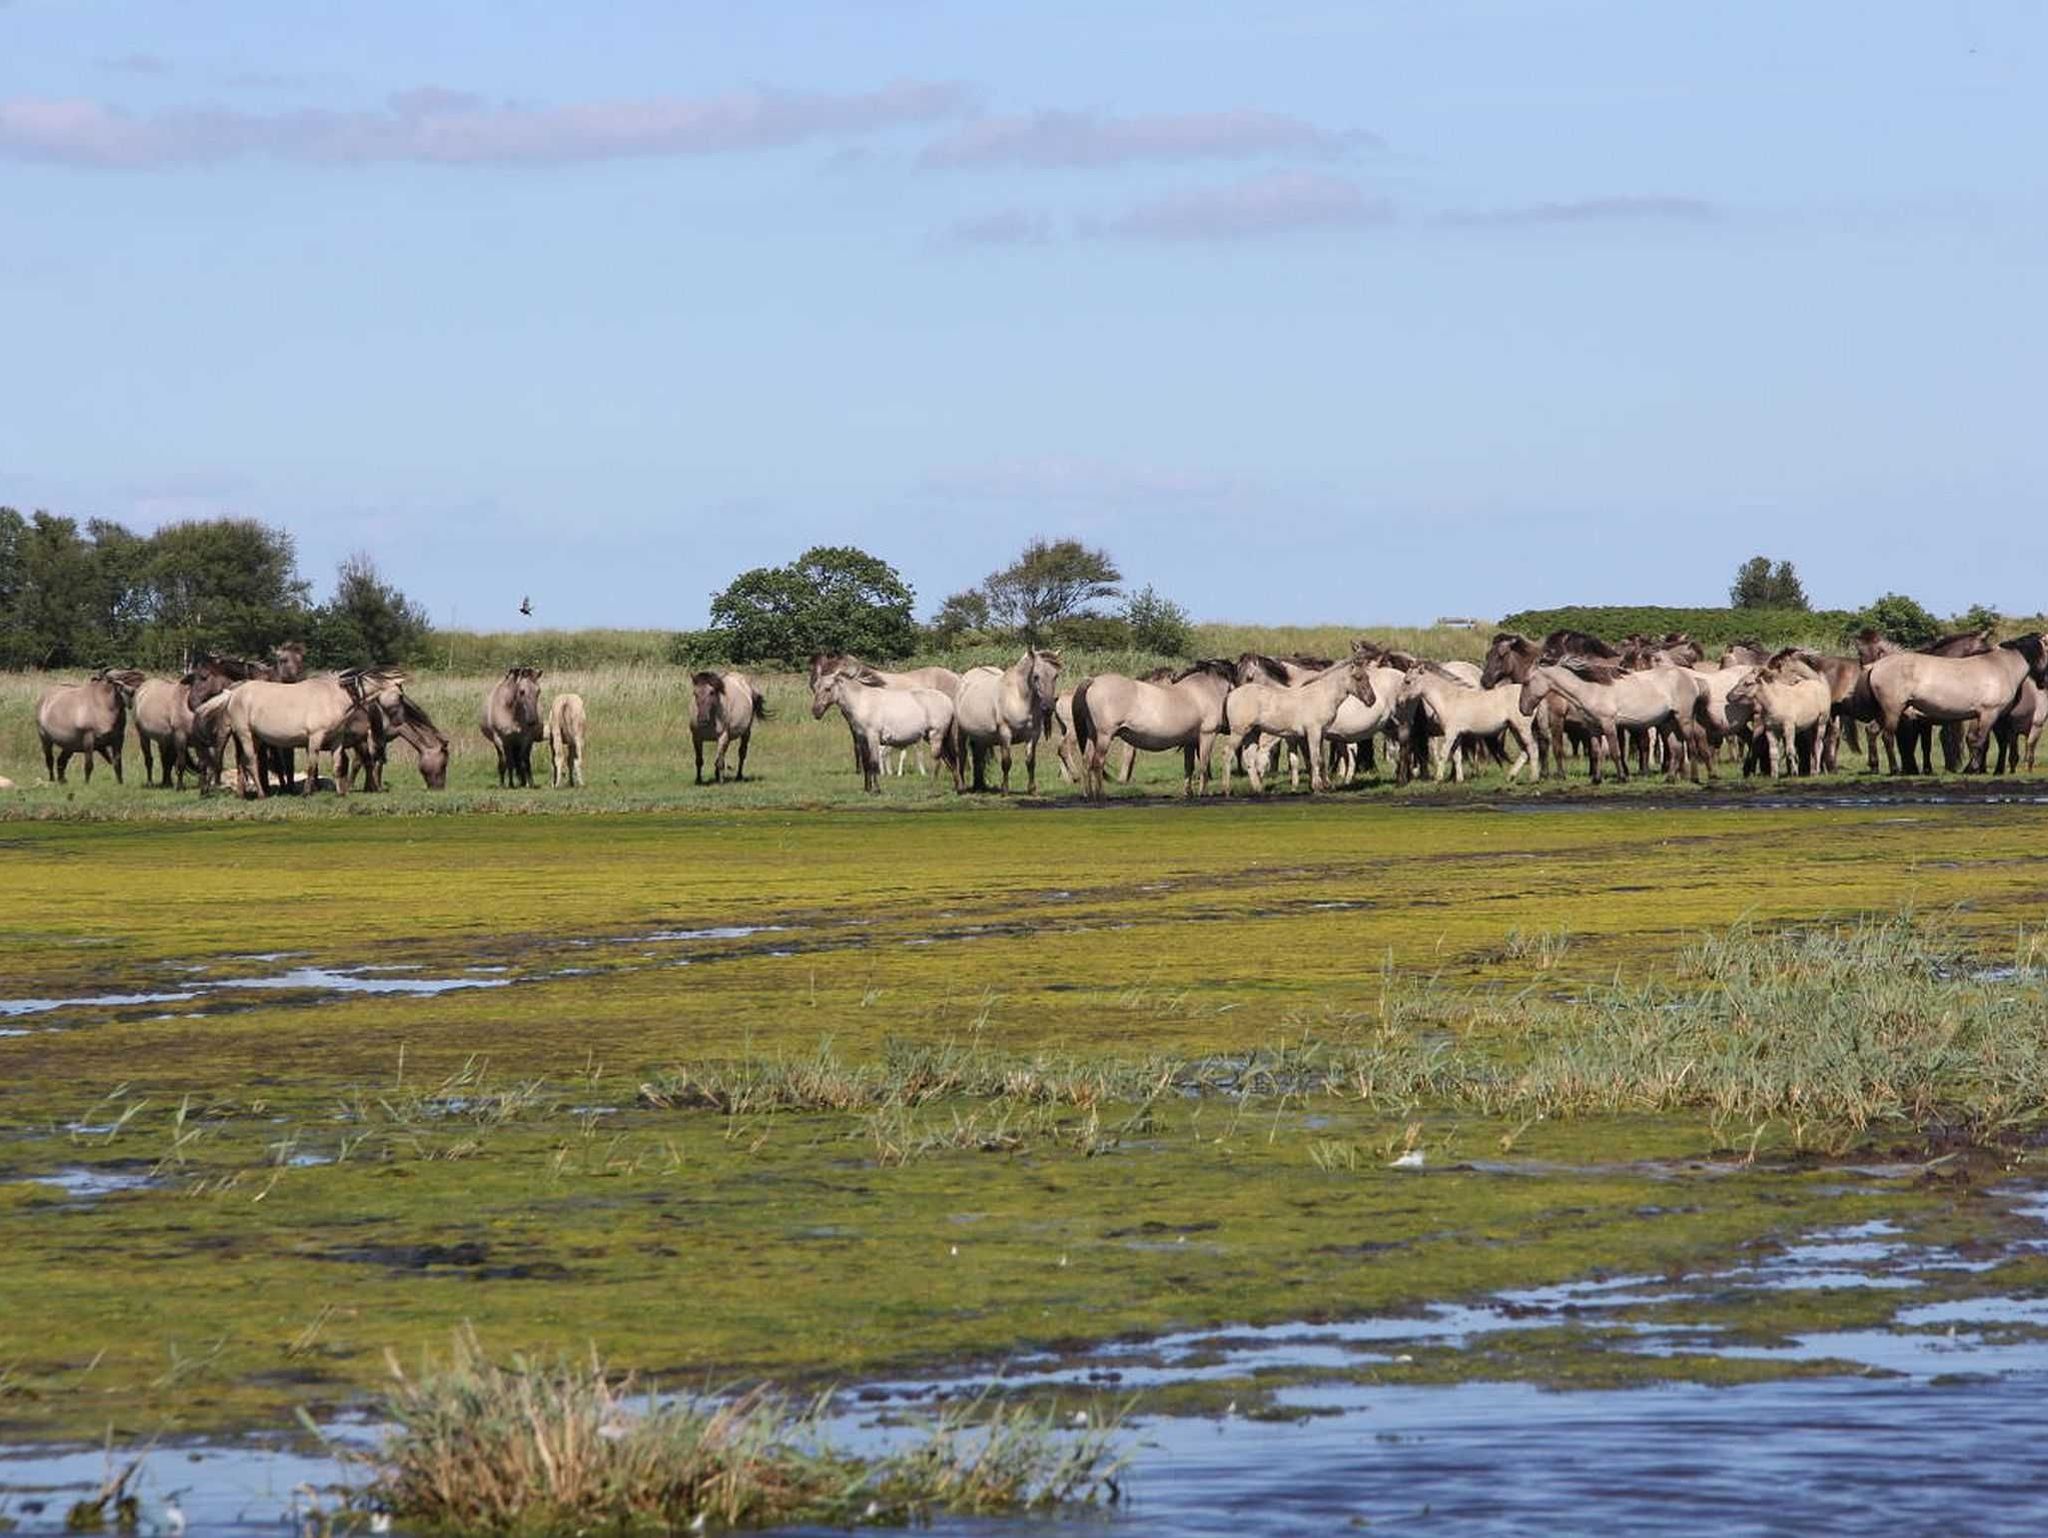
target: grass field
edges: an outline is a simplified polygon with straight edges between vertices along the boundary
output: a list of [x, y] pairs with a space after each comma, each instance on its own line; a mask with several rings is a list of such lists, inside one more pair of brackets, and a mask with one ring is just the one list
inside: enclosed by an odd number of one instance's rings
[[[9, 908], [0, 925], [0, 1130], [0, 1424], [10, 1437], [163, 1435], [267, 1427], [360, 1404], [382, 1379], [387, 1348], [412, 1361], [471, 1323], [491, 1350], [583, 1351], [677, 1387], [822, 1382], [1178, 1327], [1378, 1311], [1605, 1271], [1679, 1274], [1877, 1212], [1925, 1233], [1983, 1232], [1982, 1190], [2024, 1162], [2048, 1089], [2037, 959], [2045, 814], [2012, 805], [1821, 811], [1614, 805], [1510, 813], [1303, 799], [1181, 816], [1135, 807], [1053, 820], [977, 803], [944, 818], [841, 817], [719, 803], [696, 816], [16, 821], [0, 837]], [[1525, 1376], [1562, 1384], [1782, 1372], [1770, 1362], [1627, 1355], [1571, 1329], [1542, 1329], [1481, 1353], [1421, 1352], [1387, 1377]], [[1825, 1317], [1882, 1323], [1892, 1294], [1759, 1294], [1715, 1306], [1761, 1340]], [[1844, 1177], [1843, 1159], [1960, 1155], [1916, 1178]], [[1925, 1289], [2038, 1286], [2021, 1261]], [[838, 734], [820, 736], [816, 776], [837, 775]], [[1222, 1382], [1207, 1393], [1257, 1403], [1261, 1382]]]

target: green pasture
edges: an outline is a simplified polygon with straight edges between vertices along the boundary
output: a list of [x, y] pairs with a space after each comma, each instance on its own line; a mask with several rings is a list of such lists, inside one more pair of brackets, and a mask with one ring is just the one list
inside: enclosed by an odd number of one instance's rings
[[[1681, 1274], [1875, 1213], [1951, 1237], [1993, 1223], [1980, 1193], [2025, 1163], [2048, 1079], [2035, 934], [2048, 884], [2044, 813], [2022, 806], [1764, 810], [1641, 804], [1465, 811], [1340, 798], [1048, 816], [977, 802], [948, 817], [830, 816], [732, 801], [689, 815], [20, 820], [0, 830], [0, 999], [115, 998], [86, 1008], [1, 1016], [0, 1119], [0, 1430], [9, 1437], [150, 1436], [268, 1427], [346, 1407], [469, 1323], [492, 1350], [584, 1351], [676, 1387], [826, 1383], [1146, 1332], [1394, 1309], [1604, 1271]], [[1477, 1359], [1433, 1351], [1388, 1374], [1532, 1376], [1562, 1383], [1771, 1372], [1770, 1363], [1633, 1357], [1540, 1330]], [[1768, 1340], [1810, 1319], [1808, 1295], [1757, 1296], [1737, 1324]], [[363, 981], [464, 984], [448, 992], [328, 994], [327, 972]], [[1828, 1317], [1881, 1323], [1895, 1296], [1833, 1298]], [[609, 703], [658, 719], [670, 696], [654, 681]], [[843, 736], [819, 733], [812, 775], [843, 778]], [[2008, 1265], [1939, 1287], [2040, 1286]], [[1822, 927], [1804, 950], [1773, 940], [1787, 924]], [[130, 1183], [103, 1195], [77, 1189], [80, 1172]], [[1845, 1175], [1874, 1160], [1909, 1173]]]

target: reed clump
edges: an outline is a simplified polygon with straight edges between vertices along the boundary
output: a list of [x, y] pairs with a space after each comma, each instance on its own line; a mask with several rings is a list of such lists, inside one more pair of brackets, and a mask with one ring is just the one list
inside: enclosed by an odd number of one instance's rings
[[357, 1501], [410, 1527], [454, 1533], [677, 1532], [798, 1522], [912, 1522], [941, 1511], [985, 1514], [1117, 1499], [1120, 1415], [1095, 1416], [1086, 1428], [1058, 1431], [1052, 1411], [978, 1401], [949, 1408], [904, 1449], [864, 1457], [832, 1446], [823, 1427], [826, 1398], [798, 1406], [765, 1389], [718, 1401], [635, 1400], [632, 1380], [618, 1381], [595, 1355], [579, 1361], [493, 1363], [471, 1329], [458, 1332], [449, 1358], [410, 1376], [394, 1360], [384, 1407], [396, 1427], [375, 1457], [374, 1475]]

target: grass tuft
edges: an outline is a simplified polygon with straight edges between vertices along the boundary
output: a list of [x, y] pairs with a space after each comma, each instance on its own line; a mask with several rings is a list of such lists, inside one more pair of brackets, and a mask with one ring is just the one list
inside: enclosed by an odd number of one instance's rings
[[516, 1357], [503, 1366], [489, 1359], [472, 1329], [458, 1330], [450, 1357], [411, 1376], [394, 1359], [385, 1408], [396, 1428], [377, 1456], [376, 1474], [360, 1501], [406, 1524], [457, 1533], [658, 1532], [761, 1526], [786, 1522], [913, 1521], [938, 1511], [989, 1513], [1116, 1499], [1123, 1458], [1116, 1447], [1120, 1416], [1092, 1417], [1086, 1429], [1060, 1433], [1050, 1411], [975, 1402], [947, 1409], [918, 1442], [902, 1452], [865, 1458], [831, 1446], [821, 1427], [824, 1398], [798, 1407], [765, 1388], [717, 1402], [634, 1400], [632, 1380], [617, 1381], [597, 1357], [547, 1364]]

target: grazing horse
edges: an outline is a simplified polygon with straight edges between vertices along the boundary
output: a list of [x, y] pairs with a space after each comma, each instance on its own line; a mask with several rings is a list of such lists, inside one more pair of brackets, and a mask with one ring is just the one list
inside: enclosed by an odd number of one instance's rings
[[1098, 800], [1106, 794], [1104, 767], [1111, 742], [1122, 739], [1133, 751], [1183, 750], [1185, 796], [1205, 794], [1210, 780], [1212, 744], [1223, 723], [1224, 702], [1233, 687], [1230, 665], [1201, 661], [1160, 683], [1116, 674], [1100, 674], [1085, 681], [1074, 693], [1072, 704], [1075, 738], [1082, 757], [1084, 794]]
[[574, 692], [554, 695], [542, 734], [550, 751], [552, 786], [560, 788], [566, 777], [570, 786], [580, 788], [585, 784], [583, 768], [586, 722], [586, 712], [583, 698]]
[[[1572, 715], [1592, 728], [1613, 759], [1620, 779], [1629, 778], [1620, 735], [1623, 730], [1656, 731], [1664, 736], [1666, 779], [1675, 779], [1681, 759], [1688, 760], [1690, 777], [1696, 781], [1703, 760], [1711, 778], [1715, 770], [1698, 716], [1699, 687], [1689, 671], [1669, 667], [1628, 674], [1609, 664], [1576, 659], [1565, 664], [1538, 664], [1521, 687], [1518, 709], [1533, 717], [1547, 698], [1562, 697]], [[1592, 782], [1600, 782], [1600, 757], [1592, 754]]]
[[1283, 687], [1265, 682], [1240, 683], [1226, 696], [1223, 725], [1235, 738], [1226, 752], [1224, 767], [1224, 795], [1229, 795], [1233, 762], [1243, 761], [1254, 793], [1263, 793], [1263, 772], [1257, 753], [1245, 760], [1240, 756], [1262, 736], [1276, 736], [1300, 747], [1309, 764], [1311, 793], [1328, 788], [1323, 766], [1323, 736], [1333, 722], [1344, 699], [1353, 696], [1369, 706], [1375, 702], [1371, 654], [1357, 650], [1348, 661], [1333, 664], [1296, 687]]
[[510, 667], [484, 700], [480, 723], [481, 733], [497, 755], [498, 780], [500, 787], [533, 787], [532, 750], [544, 727], [539, 701], [539, 683], [543, 670], [529, 666]]
[[364, 790], [383, 790], [388, 741], [395, 737], [413, 747], [425, 787], [431, 790], [445, 789], [451, 742], [417, 703], [403, 694], [392, 710], [360, 711], [360, 721], [352, 714], [349, 738], [337, 763], [336, 779], [353, 781], [356, 770], [361, 770]]
[[1830, 684], [1797, 650], [1788, 648], [1774, 655], [1766, 665], [1753, 669], [1727, 696], [1728, 705], [1749, 707], [1774, 777], [1795, 773], [1808, 776], [1821, 771], [1832, 715]]
[[138, 742], [145, 772], [145, 783], [153, 783], [152, 746], [158, 750], [162, 762], [161, 787], [171, 788], [175, 769], [177, 787], [182, 791], [188, 769], [193, 766], [192, 736], [195, 722], [189, 703], [189, 676], [177, 681], [153, 678], [143, 681], [134, 692], [132, 706]]
[[864, 790], [878, 794], [889, 750], [919, 744], [926, 745], [938, 762], [952, 761], [957, 792], [960, 785], [960, 765], [947, 746], [954, 722], [954, 702], [941, 690], [915, 687], [903, 688], [868, 684], [848, 673], [831, 671], [823, 673], [813, 687], [812, 715], [815, 720], [836, 704], [848, 726], [862, 769]]
[[738, 749], [734, 780], [742, 780], [754, 721], [770, 719], [765, 697], [744, 673], [699, 671], [692, 675], [692, 712], [690, 728], [696, 762], [696, 783], [702, 785], [705, 743], [715, 743], [713, 783], [724, 783], [728, 747], [736, 741]]
[[1438, 734], [1430, 739], [1435, 779], [1440, 782], [1453, 772], [1461, 784], [1465, 777], [1461, 738], [1491, 739], [1504, 732], [1515, 738], [1519, 753], [1506, 775], [1512, 783], [1528, 765], [1532, 782], [1536, 777], [1534, 758], [1536, 744], [1531, 718], [1519, 708], [1520, 687], [1509, 680], [1490, 688], [1475, 688], [1434, 666], [1420, 665], [1402, 674], [1396, 692], [1397, 705], [1411, 706], [1427, 713]]
[[[322, 754], [339, 747], [357, 710], [390, 713], [402, 697], [403, 675], [395, 671], [351, 669], [339, 673], [314, 676], [296, 684], [251, 679], [207, 701], [196, 715], [223, 717], [233, 739], [245, 780], [253, 767], [258, 797], [268, 797], [269, 789], [258, 764], [258, 745], [308, 750], [308, 770], [303, 779], [303, 795], [313, 795], [320, 777]], [[346, 793], [347, 780], [336, 776], [336, 792]]]
[[1001, 793], [1008, 794], [1013, 747], [1021, 742], [1026, 748], [1027, 794], [1036, 794], [1036, 748], [1056, 703], [1060, 653], [1029, 647], [1009, 668], [975, 667], [963, 674], [955, 702], [954, 753], [962, 759], [972, 752], [973, 790], [986, 790], [986, 764], [989, 748], [996, 748], [1002, 772]]
[[2048, 653], [2039, 634], [2030, 634], [2006, 642], [1979, 656], [1947, 657], [1918, 652], [1896, 652], [1878, 658], [1868, 669], [1868, 685], [1878, 711], [1879, 728], [1888, 744], [1895, 742], [1909, 714], [1927, 722], [1961, 723], [1968, 732], [1968, 772], [1983, 772], [1991, 733], [2001, 717], [2013, 710], [2026, 680], [2031, 677], [2037, 687], [2048, 684]]
[[90, 783], [95, 753], [107, 760], [120, 784], [123, 780], [123, 747], [128, 706], [136, 689], [145, 682], [144, 675], [134, 671], [101, 669], [84, 683], [52, 687], [44, 692], [37, 703], [36, 721], [48, 777], [52, 782], [63, 783], [72, 756], [83, 753], [85, 782]]

